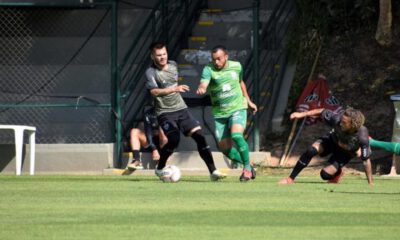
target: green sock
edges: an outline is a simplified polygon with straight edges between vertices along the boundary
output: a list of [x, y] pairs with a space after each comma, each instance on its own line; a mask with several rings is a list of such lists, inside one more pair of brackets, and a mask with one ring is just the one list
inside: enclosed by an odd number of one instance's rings
[[232, 136], [232, 139], [235, 143], [237, 147], [240, 154], [241, 158], [243, 161], [244, 168], [247, 170], [251, 170], [249, 152], [249, 148], [247, 143], [242, 133], [233, 132], [231, 136]]
[[241, 158], [241, 156], [237, 149], [233, 147], [232, 148], [226, 149], [223, 150], [223, 154], [231, 160], [237, 163], [242, 164], [243, 164], [243, 162]]
[[380, 148], [393, 153], [397, 155], [400, 155], [400, 142], [391, 142], [379, 141], [371, 138], [369, 141], [371, 147], [375, 147]]

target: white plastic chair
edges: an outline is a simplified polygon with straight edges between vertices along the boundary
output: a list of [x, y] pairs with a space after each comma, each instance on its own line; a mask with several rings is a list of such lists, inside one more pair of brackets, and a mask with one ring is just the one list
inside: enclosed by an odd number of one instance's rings
[[23, 145], [24, 131], [27, 131], [29, 133], [30, 155], [30, 175], [34, 175], [35, 165], [35, 139], [36, 127], [31, 126], [15, 125], [0, 125], [0, 129], [5, 129], [9, 130], [9, 129], [14, 131], [15, 142], [16, 162], [16, 175], [21, 175], [22, 165], [22, 157]]

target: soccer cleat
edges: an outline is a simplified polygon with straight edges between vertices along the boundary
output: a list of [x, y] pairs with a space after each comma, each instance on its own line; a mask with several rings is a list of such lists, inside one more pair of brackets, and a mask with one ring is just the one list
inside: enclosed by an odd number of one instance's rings
[[221, 172], [218, 170], [214, 170], [210, 176], [211, 181], [220, 181], [218, 180], [226, 178], [227, 175], [226, 174]]
[[337, 170], [341, 172], [335, 177], [329, 180], [328, 179], [328, 183], [337, 184], [339, 183], [344, 174], [344, 172], [342, 168], [338, 169], [340, 170]]
[[283, 185], [288, 185], [296, 183], [293, 181], [295, 180], [289, 177], [288, 177], [286, 178], [285, 178], [279, 181], [278, 184]]
[[132, 162], [127, 165], [127, 169], [131, 171], [140, 170], [144, 169], [143, 168], [142, 163], [138, 160], [132, 160]]
[[241, 182], [248, 181], [251, 179], [253, 179], [253, 175], [251, 170], [244, 169], [239, 179]]
[[155, 175], [160, 178], [163, 176], [163, 170], [161, 169], [155, 169]]

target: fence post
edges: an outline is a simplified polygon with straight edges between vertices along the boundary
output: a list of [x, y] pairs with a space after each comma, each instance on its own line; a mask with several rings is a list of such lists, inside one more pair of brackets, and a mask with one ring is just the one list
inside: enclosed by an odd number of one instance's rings
[[169, 36], [168, 31], [169, 30], [168, 27], [169, 22], [168, 19], [168, 7], [167, 0], [162, 0], [162, 5], [161, 7], [162, 11], [161, 15], [162, 27], [162, 33], [163, 39], [161, 40], [167, 44], [169, 43], [168, 34]]
[[[253, 95], [254, 101], [258, 108], [260, 108], [259, 103], [259, 7], [260, 3], [259, 0], [253, 0], [253, 52], [254, 56], [253, 67], [253, 84], [254, 82]], [[254, 117], [254, 121], [253, 144], [253, 151], [258, 152], [260, 148], [259, 139], [259, 118], [257, 113]]]
[[117, 167], [121, 167], [122, 163], [121, 159], [122, 145], [122, 114], [121, 101], [120, 70], [118, 67], [118, 19], [117, 4], [115, 0], [111, 4], [112, 11], [111, 18], [111, 70], [111, 77], [113, 85], [114, 97], [114, 106], [113, 106], [115, 113], [114, 119], [115, 127], [115, 146], [114, 151], [115, 149], [114, 156], [115, 158], [114, 163], [116, 163]]
[[[396, 95], [392, 95], [390, 98], [393, 102], [395, 111], [395, 115], [393, 125], [393, 129], [392, 142], [400, 142], [400, 94]], [[389, 176], [397, 176], [398, 166], [398, 156], [395, 155], [397, 154], [394, 154], [392, 160], [392, 164]]]

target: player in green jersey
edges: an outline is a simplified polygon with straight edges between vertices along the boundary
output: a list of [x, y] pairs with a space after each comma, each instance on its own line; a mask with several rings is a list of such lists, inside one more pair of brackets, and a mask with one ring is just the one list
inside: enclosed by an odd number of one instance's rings
[[224, 46], [217, 46], [212, 49], [212, 62], [206, 65], [203, 70], [199, 86], [197, 90], [197, 94], [202, 95], [208, 90], [210, 94], [212, 105], [212, 111], [215, 123], [215, 130], [219, 148], [223, 154], [233, 161], [243, 164], [243, 172], [240, 177], [240, 181], [247, 181], [255, 178], [255, 172], [250, 162], [249, 152], [249, 148], [243, 134], [246, 126], [247, 118], [247, 110], [248, 106], [252, 111], [254, 115], [257, 111], [257, 106], [251, 101], [245, 84], [243, 80], [243, 73], [242, 66], [239, 62], [228, 60], [228, 54]]

